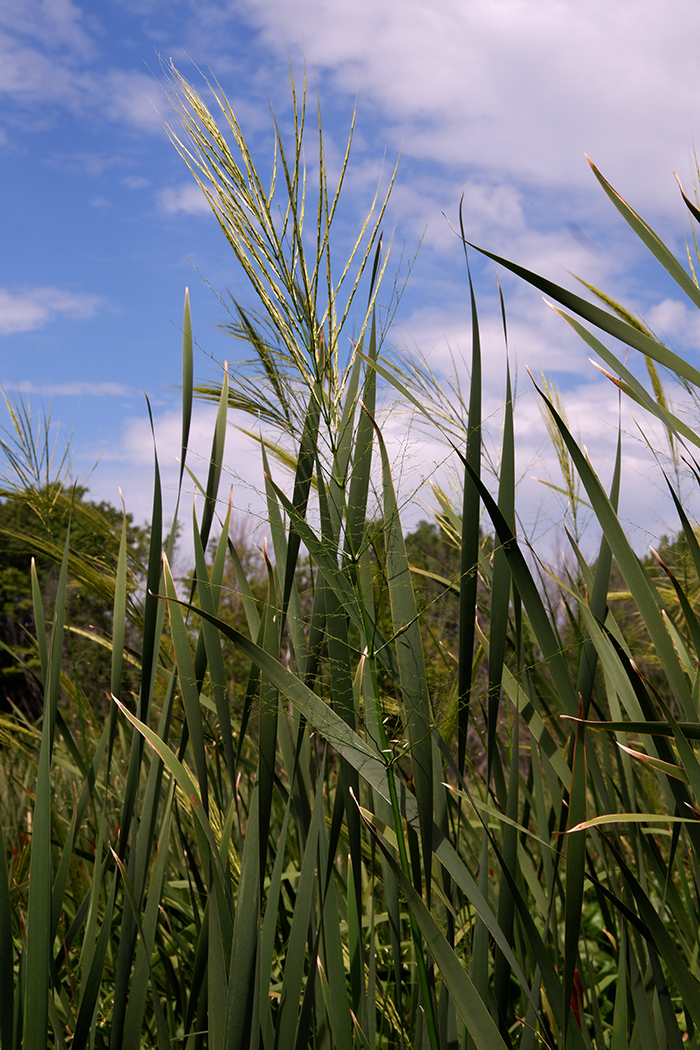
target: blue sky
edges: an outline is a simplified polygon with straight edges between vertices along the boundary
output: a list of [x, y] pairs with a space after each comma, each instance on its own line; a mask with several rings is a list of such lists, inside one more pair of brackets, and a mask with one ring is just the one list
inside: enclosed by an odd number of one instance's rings
[[[196, 84], [199, 67], [210, 66], [232, 103], [263, 169], [270, 163], [269, 99], [283, 122], [289, 117], [288, 56], [298, 76], [306, 58], [311, 93], [319, 91], [331, 171], [341, 154], [356, 96], [358, 121], [338, 253], [401, 151], [402, 161], [386, 224], [396, 265], [422, 245], [388, 343], [424, 355], [437, 372], [469, 351], [469, 322], [461, 249], [450, 227], [463, 191], [467, 232], [477, 242], [572, 286], [569, 270], [608, 290], [642, 315], [675, 349], [696, 358], [700, 325], [637, 245], [591, 176], [584, 152], [680, 254], [690, 227], [671, 172], [692, 186], [692, 152], [700, 101], [700, 66], [696, 56], [700, 10], [691, 0], [539, 3], [528, 0], [351, 0], [343, 6], [326, 0], [190, 0], [109, 0], [99, 5], [69, 0], [0, 0], [0, 230], [0, 382], [6, 395], [26, 394], [34, 411], [47, 404], [64, 437], [73, 429], [73, 469], [96, 497], [117, 503], [119, 486], [138, 520], [148, 515], [151, 454], [143, 390], [153, 401], [166, 484], [172, 486], [177, 467], [181, 313], [185, 285], [190, 286], [200, 379], [216, 375], [214, 362], [242, 353], [217, 326], [227, 318], [214, 292], [247, 296], [224, 238], [162, 126], [170, 117], [159, 56], [172, 61]], [[591, 366], [586, 351], [532, 292], [502, 275], [507, 298], [511, 355], [519, 377], [517, 415], [521, 511], [537, 535], [558, 539], [564, 510], [531, 475], [558, 480], [524, 367], [542, 368], [560, 384], [571, 420], [603, 475], [609, 470], [618, 399]], [[637, 543], [675, 526], [627, 411], [624, 513], [643, 525]], [[495, 268], [474, 261], [484, 332], [486, 405], [497, 437], [504, 357], [496, 304]], [[393, 416], [385, 424], [406, 499], [446, 458], [442, 445]], [[230, 430], [230, 468], [238, 511], [258, 513], [259, 463], [252, 447]], [[212, 412], [204, 406], [196, 414], [193, 443], [205, 455]]]

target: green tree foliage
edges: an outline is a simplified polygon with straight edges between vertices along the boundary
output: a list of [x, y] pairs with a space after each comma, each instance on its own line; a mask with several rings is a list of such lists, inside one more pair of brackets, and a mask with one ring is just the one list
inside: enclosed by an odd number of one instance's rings
[[[56, 483], [41, 490], [5, 490], [0, 497], [0, 700], [3, 710], [14, 706], [32, 719], [40, 715], [44, 704], [37, 647], [30, 571], [33, 559], [48, 611], [54, 601], [67, 530], [70, 521], [70, 569], [67, 588], [67, 613], [71, 627], [65, 642], [69, 678], [90, 703], [102, 708], [107, 703], [115, 577], [123, 514], [109, 505], [88, 500], [84, 488]], [[148, 530], [135, 526], [129, 514], [127, 528], [129, 559], [134, 595], [144, 583], [143, 560], [148, 540]], [[129, 608], [132, 625], [136, 627], [141, 616], [134, 601]]]

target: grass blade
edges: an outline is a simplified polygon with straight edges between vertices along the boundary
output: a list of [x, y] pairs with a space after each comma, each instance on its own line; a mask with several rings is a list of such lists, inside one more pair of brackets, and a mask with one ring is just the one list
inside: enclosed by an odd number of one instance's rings
[[51, 763], [60, 679], [67, 580], [67, 570], [70, 532], [68, 528], [58, 585], [47, 665], [44, 696], [44, 711], [32, 829], [29, 894], [27, 908], [26, 987], [24, 1009], [24, 1050], [45, 1050], [47, 1039], [47, 1025], [50, 991], [49, 968], [53, 957], [51, 909], [53, 876], [51, 850]]
[[424, 903], [402, 871], [392, 854], [379, 830], [365, 817], [365, 822], [387, 860], [417, 922], [428, 947], [440, 971], [461, 1018], [477, 1050], [505, 1050], [506, 1046], [487, 1009], [466, 972]]
[[473, 477], [479, 478], [481, 470], [481, 350], [479, 325], [475, 295], [464, 238], [462, 200], [460, 204], [460, 226], [464, 243], [469, 287], [472, 324], [472, 361], [465, 461], [470, 469], [464, 474], [460, 563], [459, 645], [458, 654], [459, 665], [458, 694], [458, 770], [464, 772], [472, 681], [477, 589], [477, 567], [480, 533], [480, 508], [478, 488], [474, 484]]
[[181, 452], [179, 483], [179, 492], [181, 489], [189, 443], [193, 396], [193, 341], [190, 306], [189, 289], [186, 287], [183, 312], [183, 327], [182, 362], [183, 384]]
[[0, 819], [0, 985], [4, 990], [4, 1007], [0, 1013], [0, 1047], [4, 1050], [13, 1050], [13, 1024], [15, 985], [12, 917], [5, 842], [1, 817]]

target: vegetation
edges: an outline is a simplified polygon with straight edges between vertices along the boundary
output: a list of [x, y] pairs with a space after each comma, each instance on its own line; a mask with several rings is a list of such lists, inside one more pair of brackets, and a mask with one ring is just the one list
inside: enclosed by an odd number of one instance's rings
[[[129, 520], [56, 488], [68, 512], [30, 572], [31, 602], [43, 711], [34, 723], [18, 712], [0, 722], [0, 969], [2, 1050], [95, 1047], [434, 1049], [697, 1047], [700, 1022], [700, 759], [700, 625], [697, 608], [700, 550], [696, 531], [669, 476], [681, 531], [654, 569], [636, 558], [617, 514], [622, 443], [608, 493], [570, 431], [550, 389], [537, 386], [562, 454], [602, 530], [600, 550], [590, 565], [571, 536], [572, 568], [556, 585], [543, 586], [516, 536], [513, 407], [508, 375], [497, 494], [486, 485], [482, 450], [480, 339], [474, 292], [471, 381], [467, 403], [440, 397], [423, 373], [382, 357], [376, 307], [386, 260], [379, 249], [383, 201], [378, 200], [339, 276], [331, 265], [331, 230], [339, 195], [329, 193], [319, 127], [315, 202], [303, 165], [304, 101], [296, 98], [291, 149], [276, 124], [275, 170], [265, 189], [229, 104], [217, 90], [221, 126], [187, 82], [171, 70], [184, 131], [175, 141], [201, 185], [257, 297], [255, 311], [234, 302], [232, 330], [255, 354], [254, 364], [199, 394], [219, 399], [210, 465], [193, 518], [194, 578], [180, 585], [170, 571], [177, 522], [165, 536], [157, 458], [144, 579], [129, 572]], [[612, 303], [597, 306], [503, 259], [498, 262], [541, 289], [600, 359], [613, 382], [665, 428], [696, 474], [697, 432], [674, 412], [658, 380], [657, 365], [697, 392], [700, 373]], [[377, 386], [390, 387], [445, 435], [464, 477], [462, 505], [454, 508], [440, 492], [437, 520], [405, 539], [386, 447], [376, 418]], [[261, 444], [271, 546], [254, 559], [230, 538], [231, 512], [219, 495], [229, 404], [244, 408], [267, 425]], [[66, 639], [75, 629], [70, 580], [101, 605], [110, 665], [72, 670]], [[696, 307], [700, 296], [694, 279], [596, 171], [613, 204]], [[190, 308], [186, 297], [183, 324], [182, 485], [194, 391]], [[652, 394], [589, 326], [637, 350], [650, 367]], [[31, 479], [3, 505], [5, 516], [47, 495], [49, 478]], [[81, 531], [84, 511], [109, 533], [110, 556], [100, 563]], [[278, 478], [291, 467], [295, 480], [286, 490]], [[107, 718], [96, 692], [112, 696]], [[349, 353], [341, 336], [354, 323]]]
[[[119, 529], [122, 515], [107, 504], [97, 504], [85, 498], [86, 491], [76, 487], [65, 490], [58, 482], [43, 490], [7, 491], [0, 506], [0, 534], [3, 546], [0, 563], [0, 708], [7, 711], [13, 706], [34, 720], [43, 713], [43, 691], [32, 596], [30, 565], [33, 557], [41, 581], [44, 600], [53, 603], [58, 581], [58, 570], [70, 519], [72, 562], [67, 580], [66, 606], [69, 629], [64, 640], [64, 665], [73, 686], [64, 685], [74, 704], [80, 693], [96, 711], [109, 705], [104, 685], [109, 676], [115, 575], [119, 549]], [[145, 530], [134, 526], [127, 515], [127, 551], [133, 592], [144, 585], [145, 577], [140, 556], [148, 541]], [[139, 627], [139, 609], [131, 607], [129, 642], [134, 641]], [[137, 685], [133, 675], [125, 679], [125, 684]]]

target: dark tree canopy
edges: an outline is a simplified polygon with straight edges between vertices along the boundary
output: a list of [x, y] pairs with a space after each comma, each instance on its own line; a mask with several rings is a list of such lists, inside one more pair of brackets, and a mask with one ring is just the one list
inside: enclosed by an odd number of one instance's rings
[[[105, 502], [97, 503], [86, 498], [87, 489], [53, 483], [42, 489], [6, 490], [0, 493], [0, 707], [6, 710], [13, 705], [31, 718], [39, 716], [43, 706], [43, 690], [38, 674], [39, 664], [31, 583], [31, 563], [34, 558], [48, 627], [53, 613], [52, 604], [70, 520], [67, 611], [69, 663], [90, 700], [102, 703], [109, 683], [110, 651], [79, 632], [88, 632], [98, 637], [111, 637], [114, 584], [123, 518], [122, 513]], [[132, 591], [143, 578], [141, 567], [147, 541], [147, 530], [134, 526], [131, 517], [127, 514], [127, 538]], [[129, 618], [138, 621], [138, 606], [131, 604]]]

